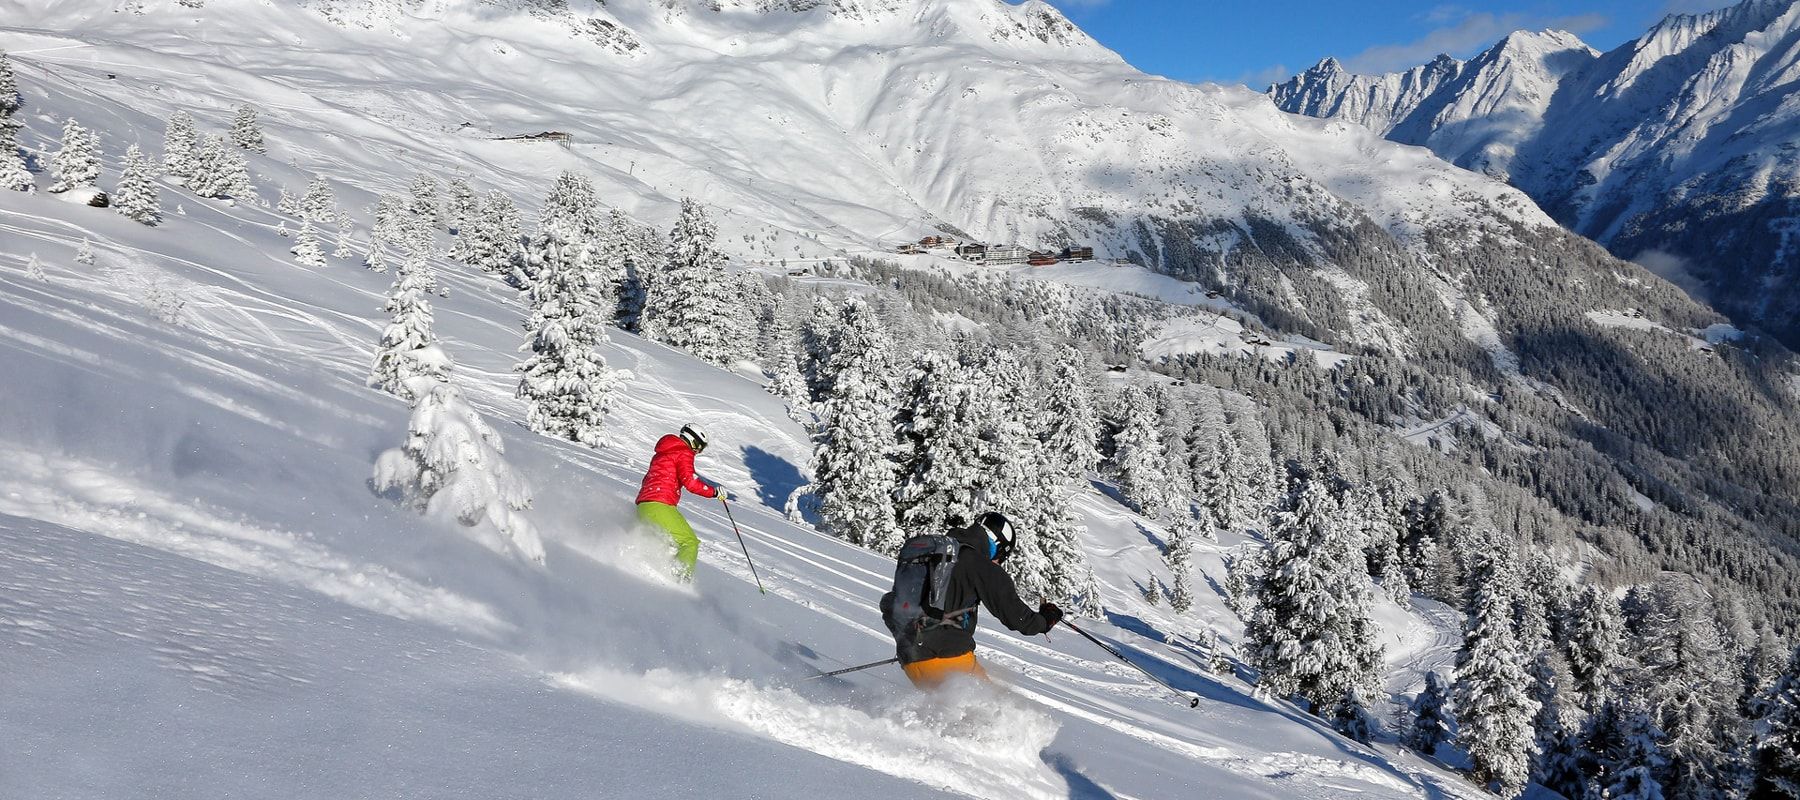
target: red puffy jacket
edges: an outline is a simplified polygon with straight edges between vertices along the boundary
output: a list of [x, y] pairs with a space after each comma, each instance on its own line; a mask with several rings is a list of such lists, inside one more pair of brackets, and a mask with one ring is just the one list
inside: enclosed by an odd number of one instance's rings
[[694, 470], [695, 451], [682, 439], [673, 434], [662, 437], [658, 442], [636, 502], [656, 502], [678, 506], [682, 487], [701, 497], [710, 498], [718, 496], [715, 489], [699, 479]]

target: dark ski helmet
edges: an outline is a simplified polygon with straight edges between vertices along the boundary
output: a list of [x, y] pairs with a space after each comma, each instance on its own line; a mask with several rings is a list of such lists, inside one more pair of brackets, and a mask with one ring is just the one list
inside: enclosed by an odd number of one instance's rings
[[1004, 562], [1014, 549], [1015, 539], [1014, 531], [1008, 518], [999, 512], [986, 512], [977, 517], [976, 524], [985, 530], [988, 535], [990, 546], [989, 559], [998, 562]]
[[704, 451], [708, 444], [708, 439], [704, 431], [700, 426], [691, 423], [681, 427], [679, 436], [698, 454]]

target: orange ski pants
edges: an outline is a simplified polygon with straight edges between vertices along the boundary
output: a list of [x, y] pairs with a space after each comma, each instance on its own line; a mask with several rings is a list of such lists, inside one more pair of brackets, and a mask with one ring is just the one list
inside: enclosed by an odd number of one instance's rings
[[925, 690], [935, 689], [954, 676], [967, 676], [982, 680], [988, 680], [987, 674], [972, 652], [958, 656], [930, 659], [902, 665], [904, 672], [916, 687]]

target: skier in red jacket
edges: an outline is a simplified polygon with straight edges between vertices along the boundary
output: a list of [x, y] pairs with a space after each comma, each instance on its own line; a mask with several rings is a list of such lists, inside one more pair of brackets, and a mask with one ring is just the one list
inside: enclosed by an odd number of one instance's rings
[[701, 497], [710, 498], [719, 497], [725, 491], [701, 480], [695, 472], [694, 459], [707, 447], [707, 437], [697, 425], [684, 425], [678, 435], [664, 435], [658, 442], [636, 501], [639, 519], [655, 526], [669, 534], [676, 546], [680, 575], [683, 580], [691, 580], [697, 559], [699, 540], [689, 524], [677, 508], [683, 488]]

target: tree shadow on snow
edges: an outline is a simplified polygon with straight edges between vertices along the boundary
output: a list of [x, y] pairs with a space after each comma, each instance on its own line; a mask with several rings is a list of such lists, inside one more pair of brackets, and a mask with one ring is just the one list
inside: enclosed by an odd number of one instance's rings
[[1081, 774], [1077, 767], [1063, 754], [1052, 754], [1047, 750], [1039, 754], [1044, 763], [1065, 779], [1069, 792], [1069, 800], [1118, 800], [1117, 796], [1099, 784]]
[[1209, 573], [1203, 570], [1197, 570], [1209, 588], [1217, 596], [1221, 598], [1229, 599], [1230, 596], [1226, 589]]
[[789, 496], [808, 482], [801, 470], [785, 458], [756, 446], [748, 446], [743, 449], [744, 462], [758, 488], [758, 499], [764, 505], [778, 510], [783, 509]]

